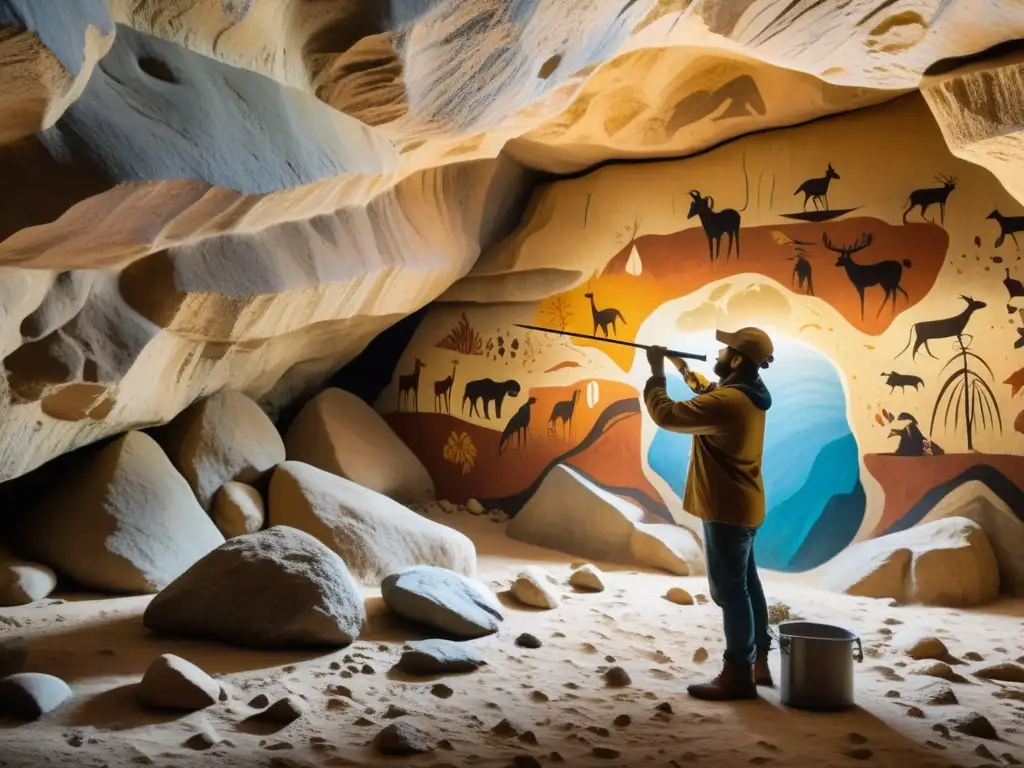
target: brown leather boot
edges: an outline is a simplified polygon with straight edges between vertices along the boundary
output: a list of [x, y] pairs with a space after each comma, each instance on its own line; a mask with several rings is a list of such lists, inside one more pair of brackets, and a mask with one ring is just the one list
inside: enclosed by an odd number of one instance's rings
[[687, 688], [688, 693], [695, 698], [712, 701], [724, 701], [754, 699], [758, 696], [753, 676], [752, 665], [725, 662], [722, 672], [713, 680], [707, 683], [691, 685]]
[[753, 673], [756, 686], [774, 687], [774, 683], [768, 663], [768, 651], [759, 649], [753, 666]]

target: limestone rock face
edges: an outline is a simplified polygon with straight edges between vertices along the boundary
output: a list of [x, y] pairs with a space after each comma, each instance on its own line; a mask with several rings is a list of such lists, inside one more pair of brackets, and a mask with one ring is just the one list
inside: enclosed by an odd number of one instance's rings
[[398, 437], [375, 410], [353, 394], [337, 388], [328, 388], [307, 403], [289, 427], [285, 443], [289, 460], [302, 462], [350, 480], [364, 487], [404, 503], [422, 502], [434, 499], [433, 483], [423, 464]]
[[87, 457], [25, 516], [19, 535], [22, 550], [87, 587], [105, 591], [131, 593], [155, 593], [163, 588], [225, 540], [197, 502], [191, 490], [155, 441], [143, 432], [130, 432]]
[[952, 607], [982, 605], [995, 599], [999, 593], [999, 569], [991, 544], [980, 526], [964, 518], [949, 517], [900, 532], [852, 545], [821, 570], [821, 585], [825, 588], [860, 596], [880, 598], [889, 597], [901, 602]]
[[158, 437], [171, 459], [191, 486], [204, 509], [211, 510], [215, 493], [228, 481], [233, 481], [252, 484], [268, 471], [285, 459], [284, 443], [275, 426], [257, 404], [243, 394], [235, 391], [222, 391], [189, 407], [160, 433]]
[[235, 537], [207, 555], [157, 595], [148, 605], [143, 618], [145, 626], [159, 633], [188, 636], [254, 647], [343, 646], [352, 642], [362, 629], [365, 613], [361, 593], [340, 557], [303, 531], [278, 525], [261, 532]]
[[269, 495], [269, 521], [271, 525], [288, 525], [307, 532], [328, 546], [343, 559], [354, 576], [363, 583], [375, 585], [391, 573], [416, 565], [439, 566], [470, 577], [476, 574], [476, 552], [473, 543], [462, 533], [425, 518], [387, 497], [324, 471], [299, 462], [287, 461], [277, 467], [272, 477]]
[[648, 524], [643, 522], [644, 513], [636, 506], [599, 488], [565, 465], [559, 465], [548, 474], [536, 492], [509, 523], [506, 531], [510, 538], [590, 559], [655, 567], [681, 576], [704, 573], [703, 554], [692, 534], [686, 529], [668, 524]]

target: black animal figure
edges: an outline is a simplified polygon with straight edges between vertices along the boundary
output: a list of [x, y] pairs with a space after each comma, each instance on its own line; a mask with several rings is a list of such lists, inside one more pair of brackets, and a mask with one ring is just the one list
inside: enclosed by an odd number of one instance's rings
[[791, 260], [795, 259], [796, 261], [791, 277], [791, 287], [795, 282], [799, 289], [804, 291], [809, 295], [814, 296], [813, 281], [813, 272], [811, 263], [806, 258], [807, 254], [802, 250], [798, 250]]
[[489, 378], [485, 378], [468, 382], [465, 387], [462, 402], [462, 412], [465, 413], [466, 401], [470, 403], [470, 416], [480, 415], [478, 405], [481, 400], [483, 404], [483, 417], [490, 420], [489, 405], [493, 402], [495, 406], [495, 418], [501, 418], [501, 408], [505, 397], [517, 397], [521, 391], [518, 381], [512, 380], [497, 382]]
[[904, 391], [906, 386], [912, 386], [917, 391], [919, 387], [924, 386], [924, 382], [920, 377], [913, 375], [906, 375], [894, 372], [884, 372], [880, 375], [887, 378], [885, 384], [889, 386], [891, 395], [896, 387], [901, 388], [901, 392]]
[[912, 326], [907, 346], [895, 357], [899, 358], [910, 346], [912, 340], [914, 344], [912, 354], [912, 358], [916, 359], [916, 353], [922, 345], [931, 357], [938, 359], [931, 351], [928, 345], [928, 341], [955, 337], [962, 343], [963, 332], [970, 318], [974, 312], [987, 307], [985, 303], [961, 294], [960, 298], [967, 303], [967, 307], [961, 312], [954, 316], [935, 320], [918, 322]]
[[901, 263], [894, 260], [888, 260], [872, 264], [859, 264], [852, 259], [853, 254], [868, 247], [873, 241], [872, 235], [865, 233], [853, 245], [843, 246], [834, 246], [825, 233], [822, 237], [823, 245], [828, 249], [839, 254], [836, 265], [845, 269], [848, 278], [859, 294], [862, 320], [864, 319], [864, 304], [866, 288], [878, 285], [883, 288], [885, 295], [876, 315], [877, 319], [886, 304], [891, 298], [893, 314], [896, 310], [896, 293], [902, 293], [909, 300], [909, 296], [900, 284], [902, 277], [903, 268], [912, 266], [910, 260], [904, 259]]
[[411, 374], [400, 375], [399, 380], [399, 395], [398, 410], [402, 410], [402, 403], [404, 402], [408, 411], [409, 400], [411, 399], [413, 404], [413, 410], [418, 411], [418, 392], [420, 371], [427, 366], [417, 357], [414, 362], [414, 370]]
[[450, 414], [451, 394], [458, 362], [456, 359], [453, 363], [453, 369], [451, 375], [434, 383], [435, 407], [435, 412], [440, 412], [443, 405], [445, 413]]
[[616, 321], [621, 320], [625, 326], [627, 324], [625, 318], [617, 308], [610, 308], [598, 309], [595, 303], [594, 294], [589, 292], [584, 295], [590, 300], [593, 322], [593, 335], [596, 336], [598, 327], [602, 329], [607, 339], [608, 335], [608, 327], [610, 324], [613, 332], [617, 333]]
[[714, 197], [702, 197], [698, 190], [689, 191], [692, 200], [687, 219], [698, 216], [707, 238], [709, 246], [709, 259], [713, 262], [720, 254], [721, 239], [723, 235], [728, 235], [727, 262], [735, 240], [737, 259], [740, 255], [740, 232], [741, 216], [739, 212], [734, 209], [725, 209], [721, 211], [714, 211]]
[[1024, 348], [1024, 326], [1023, 326], [1016, 329], [1018, 334], [1019, 334], [1020, 338], [1015, 341], [1014, 346], [1015, 349], [1019, 349]]
[[1017, 309], [1012, 305], [1013, 299], [1024, 298], [1024, 285], [1021, 281], [1011, 277], [1009, 268], [1006, 268], [1006, 276], [1003, 281], [1003, 283], [1007, 290], [1009, 295], [1007, 306], [1008, 314], [1011, 314]]
[[840, 180], [840, 176], [829, 163], [824, 176], [805, 180], [794, 193], [794, 195], [802, 193], [805, 195], [803, 210], [806, 210], [806, 206], [809, 200], [813, 200], [814, 204], [815, 210], [819, 210], [818, 206], [820, 202], [824, 204], [823, 210], [828, 210], [829, 206], [827, 198], [827, 193], [832, 179]]
[[526, 444], [531, 413], [531, 407], [536, 401], [535, 397], [530, 397], [508, 421], [499, 441], [498, 452], [500, 456], [512, 437], [516, 436], [516, 447], [519, 448]]
[[912, 191], [908, 199], [908, 206], [903, 215], [903, 223], [907, 223], [907, 215], [916, 207], [920, 207], [921, 218], [926, 220], [926, 211], [932, 205], [937, 204], [940, 208], [940, 222], [944, 225], [944, 216], [947, 199], [956, 186], [956, 178], [940, 175], [935, 178], [943, 185], [939, 187], [923, 188]]
[[557, 433], [556, 429], [558, 422], [561, 422], [563, 430], [563, 437], [571, 436], [573, 415], [581, 391], [577, 389], [573, 391], [572, 397], [568, 400], [555, 403], [548, 421], [548, 426], [550, 435], [553, 440]]
[[905, 412], [899, 415], [899, 420], [909, 422], [904, 426], [898, 429], [891, 429], [888, 437], [899, 437], [899, 444], [894, 454], [902, 456], [915, 456], [944, 455], [943, 449], [924, 435], [918, 425], [916, 418]]
[[996, 209], [991, 212], [986, 218], [995, 220], [999, 225], [1001, 231], [994, 244], [994, 247], [998, 248], [1002, 246], [1007, 235], [1012, 238], [1019, 251], [1019, 244], [1015, 236], [1017, 232], [1024, 231], [1024, 216], [1009, 217], [1003, 215]]

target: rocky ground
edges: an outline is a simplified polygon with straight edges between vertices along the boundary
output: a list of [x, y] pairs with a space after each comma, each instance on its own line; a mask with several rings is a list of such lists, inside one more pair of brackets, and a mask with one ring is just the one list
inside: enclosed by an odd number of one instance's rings
[[[631, 765], [850, 765], [858, 761], [886, 765], [1015, 765], [1024, 757], [1024, 601], [1004, 601], [980, 610], [896, 607], [889, 601], [826, 594], [777, 575], [767, 581], [774, 619], [799, 616], [845, 624], [863, 637], [867, 658], [856, 668], [857, 711], [834, 716], [783, 709], [777, 691], [763, 691], [760, 701], [710, 705], [685, 696], [685, 683], [714, 673], [722, 647], [719, 611], [706, 600], [706, 580], [602, 566], [603, 592], [578, 591], [569, 585], [573, 558], [506, 539], [502, 519], [434, 506], [428, 516], [465, 532], [479, 548], [479, 577], [498, 592], [506, 617], [498, 633], [465, 643], [487, 663], [471, 672], [417, 676], [395, 669], [405, 644], [427, 636], [386, 609], [377, 590], [366, 590], [368, 620], [358, 641], [339, 652], [257, 652], [217, 644], [160, 638], [143, 627], [142, 614], [152, 597], [104, 598], [71, 594], [0, 612], [3, 638], [23, 636], [29, 645], [28, 670], [56, 675], [69, 683], [75, 696], [34, 723], [0, 723], [0, 765], [9, 768], [37, 766], [305, 766], [402, 764], [432, 766]], [[138, 685], [151, 664], [166, 652], [188, 660], [217, 679], [225, 694], [213, 690], [202, 709], [184, 714], [151, 708], [139, 701], [148, 685]], [[551, 610], [527, 608], [506, 591], [529, 564], [553, 576], [560, 585], [544, 582], [559, 604]], [[382, 757], [394, 740], [430, 751], [401, 757]], [[695, 596], [694, 604], [680, 605], [664, 597], [675, 586]], [[778, 654], [771, 661], [778, 677]]]

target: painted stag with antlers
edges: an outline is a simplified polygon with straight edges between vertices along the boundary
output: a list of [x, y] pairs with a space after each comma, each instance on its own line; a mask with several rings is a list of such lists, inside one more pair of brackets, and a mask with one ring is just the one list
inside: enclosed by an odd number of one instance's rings
[[910, 259], [903, 259], [902, 263], [895, 260], [888, 260], [872, 264], [862, 264], [854, 261], [853, 254], [865, 249], [873, 243], [873, 235], [864, 232], [853, 245], [833, 245], [826, 233], [822, 235], [823, 246], [839, 255], [835, 266], [844, 268], [848, 279], [856, 289], [860, 297], [861, 319], [864, 320], [864, 310], [865, 292], [868, 287], [881, 286], [885, 292], [885, 296], [877, 314], [876, 319], [891, 298], [894, 316], [896, 309], [896, 293], [902, 293], [909, 300], [909, 296], [900, 285], [904, 267], [910, 268], [911, 264]]

